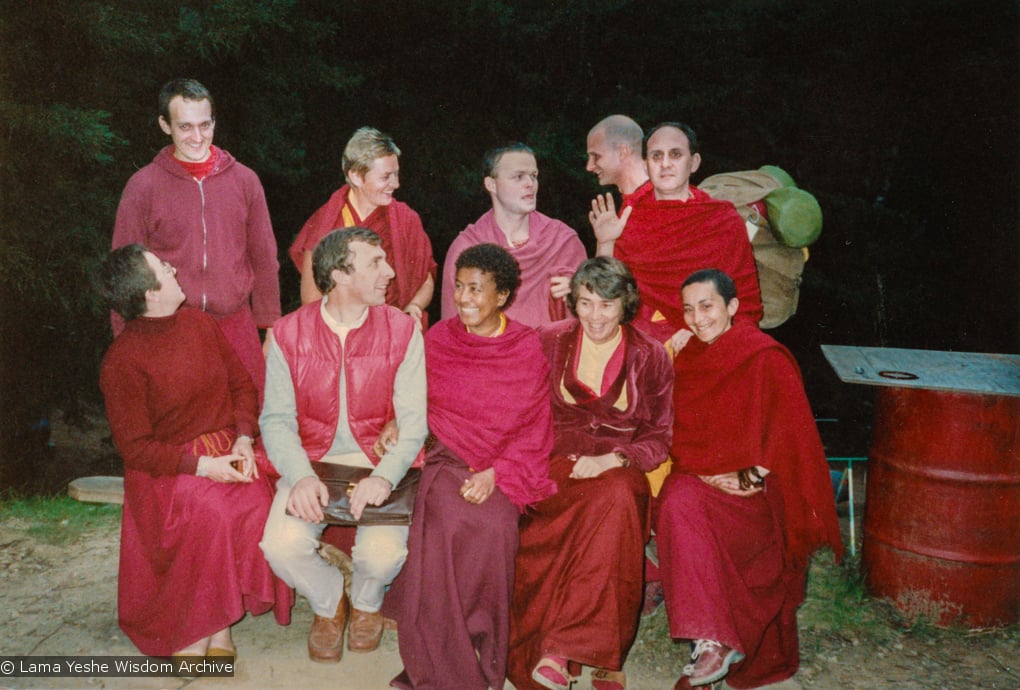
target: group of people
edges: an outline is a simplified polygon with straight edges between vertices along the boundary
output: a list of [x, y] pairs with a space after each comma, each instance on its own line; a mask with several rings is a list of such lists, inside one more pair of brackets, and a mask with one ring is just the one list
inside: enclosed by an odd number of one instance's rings
[[[620, 114], [604, 119], [587, 135], [588, 169], [622, 194], [620, 214], [610, 193], [595, 198], [589, 216], [598, 246], [590, 259], [574, 229], [537, 211], [538, 171], [535, 153], [523, 143], [500, 146], [485, 155], [483, 181], [493, 208], [453, 240], [440, 278], [441, 321], [428, 327], [438, 268], [418, 214], [392, 196], [399, 185], [399, 150], [391, 138], [367, 126], [354, 133], [342, 156], [346, 183], [305, 223], [289, 252], [301, 275], [301, 308], [281, 317], [275, 243], [262, 190], [255, 173], [212, 144], [216, 113], [210, 92], [193, 80], [174, 80], [159, 95], [159, 124], [172, 142], [129, 181], [117, 212], [113, 245], [98, 282], [114, 313], [115, 339], [103, 361], [100, 379], [114, 440], [126, 467], [118, 600], [120, 624], [141, 652], [157, 656], [237, 656], [230, 627], [244, 616], [274, 610], [277, 622], [288, 624], [296, 590], [314, 611], [307, 651], [314, 662], [338, 662], [344, 650], [372, 652], [388, 627], [396, 627], [404, 671], [391, 682], [398, 688], [525, 688], [568, 689], [587, 665], [595, 690], [623, 690], [623, 664], [635, 636], [646, 582], [661, 580], [672, 637], [691, 641], [691, 659], [675, 687], [708, 686], [724, 677], [733, 688], [756, 687], [792, 676], [798, 664], [795, 610], [803, 600], [808, 557], [822, 545], [842, 553], [829, 475], [796, 363], [787, 350], [757, 328], [762, 306], [747, 233], [731, 204], [712, 199], [689, 183], [700, 162], [694, 130], [668, 122], [648, 132]], [[411, 526], [361, 525], [355, 531], [349, 578], [319, 555], [328, 490], [312, 467], [321, 461], [367, 469], [349, 497], [354, 517], [383, 502], [412, 466], [422, 471]], [[648, 474], [668, 461], [673, 467], [655, 498]], [[655, 530], [661, 569], [645, 561], [645, 544]]]

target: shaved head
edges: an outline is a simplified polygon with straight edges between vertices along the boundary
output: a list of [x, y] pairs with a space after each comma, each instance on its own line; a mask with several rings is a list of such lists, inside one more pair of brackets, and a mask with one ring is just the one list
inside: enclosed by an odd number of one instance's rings
[[642, 155], [642, 145], [643, 133], [641, 128], [632, 118], [619, 114], [614, 114], [603, 119], [590, 130], [586, 141], [587, 155], [586, 170], [596, 176], [601, 186], [616, 186], [622, 194], [631, 194], [648, 179], [647, 173]]
[[632, 151], [640, 152], [643, 138], [643, 132], [641, 128], [634, 120], [627, 116], [619, 114], [614, 114], [603, 119], [590, 130], [589, 136], [600, 131], [604, 136], [607, 144], [614, 146], [621, 143], [628, 145]]

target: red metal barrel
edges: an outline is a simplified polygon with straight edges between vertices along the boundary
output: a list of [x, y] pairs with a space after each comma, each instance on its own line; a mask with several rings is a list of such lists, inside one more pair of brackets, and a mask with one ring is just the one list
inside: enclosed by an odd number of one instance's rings
[[870, 593], [891, 599], [911, 620], [920, 616], [939, 625], [961, 624], [974, 627], [1020, 623], [1020, 397], [936, 391], [931, 389], [881, 388], [878, 395], [871, 452], [867, 472], [867, 497], [862, 560]]

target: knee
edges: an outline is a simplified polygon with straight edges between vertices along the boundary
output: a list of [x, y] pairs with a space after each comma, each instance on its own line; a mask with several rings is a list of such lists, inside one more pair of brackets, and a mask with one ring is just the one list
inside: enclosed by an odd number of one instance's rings
[[305, 528], [305, 524], [296, 518], [286, 516], [281, 520], [270, 520], [267, 524], [261, 541], [259, 545], [264, 554], [266, 559], [275, 570], [302, 557], [313, 555], [318, 546], [318, 540]]
[[657, 500], [657, 532], [661, 533], [684, 522], [692, 512], [696, 512], [696, 506], [700, 504], [702, 495], [701, 491], [703, 483], [701, 479], [693, 475], [671, 474], [667, 479]]
[[368, 534], [359, 534], [351, 553], [355, 568], [366, 576], [384, 579], [394, 577], [406, 560], [408, 554], [407, 545], [407, 528], [388, 529], [383, 528], [374, 530], [363, 530]]
[[650, 491], [647, 479], [641, 474], [626, 470], [624, 471], [609, 471], [599, 477], [604, 486], [603, 491], [606, 499], [615, 505], [634, 504], [640, 501], [647, 501], [650, 496]]

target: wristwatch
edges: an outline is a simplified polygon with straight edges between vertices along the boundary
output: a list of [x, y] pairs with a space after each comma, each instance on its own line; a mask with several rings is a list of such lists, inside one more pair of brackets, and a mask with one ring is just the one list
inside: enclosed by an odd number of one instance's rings
[[630, 466], [630, 461], [628, 457], [623, 453], [619, 451], [613, 451], [619, 461], [622, 467], [626, 468]]

